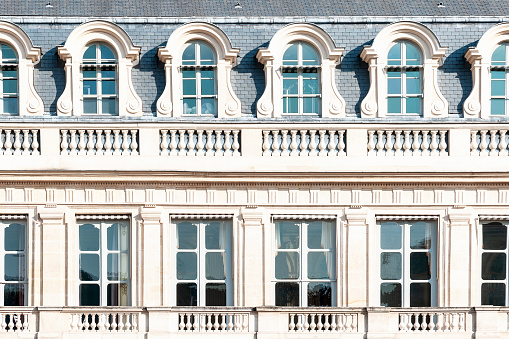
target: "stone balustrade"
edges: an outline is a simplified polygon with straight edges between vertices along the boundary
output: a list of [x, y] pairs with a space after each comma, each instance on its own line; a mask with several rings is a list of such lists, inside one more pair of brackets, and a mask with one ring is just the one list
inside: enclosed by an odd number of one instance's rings
[[169, 129], [171, 130], [162, 129], [161, 132], [160, 154], [163, 155], [197, 156], [204, 155], [208, 156], [212, 155], [219, 156], [236, 156], [240, 155], [240, 149], [239, 130], [207, 129], [203, 130], [199, 129]]
[[179, 332], [187, 332], [191, 331], [196, 332], [216, 332], [220, 331], [237, 332], [248, 332], [249, 328], [249, 312], [222, 311], [224, 312], [184, 312], [179, 313], [179, 323], [178, 328]]
[[368, 130], [368, 141], [367, 145], [368, 155], [387, 156], [443, 156], [448, 155], [448, 134], [447, 130], [406, 129], [404, 130], [382, 129], [376, 130]]
[[465, 326], [466, 312], [457, 312], [449, 310], [444, 312], [431, 311], [426, 309], [419, 310], [409, 310], [409, 312], [403, 312], [399, 314], [399, 330], [403, 332], [419, 331], [446, 332], [461, 332], [466, 330]]
[[290, 332], [358, 332], [358, 314], [354, 313], [321, 312], [317, 313], [289, 313], [289, 323], [288, 327]]
[[77, 332], [75, 331], [82, 332], [80, 331], [89, 332], [138, 332], [138, 321], [140, 312], [112, 312], [107, 310], [96, 312], [85, 312], [73, 313], [71, 314], [70, 331]]
[[61, 129], [61, 155], [138, 155], [138, 130], [132, 129], [69, 129]]
[[301, 129], [297, 130], [275, 129], [273, 130], [263, 130], [263, 141], [262, 143], [263, 155], [280, 156], [332, 156], [345, 155], [345, 130], [323, 129]]

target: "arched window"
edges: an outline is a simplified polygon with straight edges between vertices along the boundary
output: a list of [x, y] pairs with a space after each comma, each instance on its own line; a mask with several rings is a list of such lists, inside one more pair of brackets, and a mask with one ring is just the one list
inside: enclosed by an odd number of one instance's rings
[[499, 45], [492, 54], [491, 63], [491, 98], [490, 96], [491, 104], [491, 115], [496, 116], [505, 116], [509, 110], [509, 93], [507, 84], [509, 79], [509, 71], [508, 73], [509, 60], [508, 56], [509, 52], [509, 42], [504, 42]]
[[182, 56], [183, 106], [183, 115], [190, 115], [217, 116], [217, 98], [216, 77], [215, 73], [216, 65], [216, 56], [214, 50], [209, 44], [199, 41], [192, 41], [185, 49]]
[[283, 114], [291, 115], [300, 114], [312, 114], [316, 115], [320, 114], [320, 82], [319, 78], [320, 62], [319, 54], [315, 48], [307, 43], [301, 42], [297, 42], [291, 44], [286, 50], [283, 56], [282, 68], [283, 80]]
[[394, 114], [422, 115], [422, 100], [423, 96], [422, 85], [422, 57], [418, 47], [411, 43], [406, 41], [397, 41], [391, 48], [388, 53], [387, 64], [387, 114]]
[[113, 51], [107, 45], [99, 43], [94, 43], [87, 47], [83, 55], [82, 73], [83, 77], [83, 114], [87, 115], [91, 114], [106, 115], [118, 115], [117, 100], [117, 60]]
[[18, 59], [14, 50], [9, 46], [2, 43], [0, 46], [0, 80], [1, 84], [0, 89], [1, 93], [0, 112], [7, 115], [18, 115], [19, 108], [18, 93]]

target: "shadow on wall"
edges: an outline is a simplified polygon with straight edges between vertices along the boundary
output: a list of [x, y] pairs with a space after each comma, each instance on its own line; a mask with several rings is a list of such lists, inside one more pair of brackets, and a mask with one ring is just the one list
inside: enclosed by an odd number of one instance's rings
[[[56, 47], [53, 47], [42, 55], [40, 63], [35, 67], [44, 70], [50, 70], [51, 74], [50, 76], [53, 80], [54, 84], [55, 96], [51, 103], [45, 102], [45, 111], [50, 113], [51, 116], [57, 116], [57, 102], [59, 98], [62, 94], [66, 86], [64, 63], [58, 55]], [[48, 92], [43, 89], [38, 93], [44, 97], [41, 92]], [[65, 41], [60, 44], [64, 45]]]
[[[139, 81], [134, 82], [135, 89], [142, 99], [151, 96], [151, 100], [146, 103], [144, 99], [144, 112], [149, 111], [152, 116], [157, 116], [157, 101], [162, 94], [165, 88], [166, 82], [164, 68], [164, 64], [159, 59], [157, 55], [158, 47], [163, 47], [167, 44], [165, 40], [164, 42], [142, 54], [139, 63], [136, 67], [140, 73], [140, 76], [147, 80], [138, 82]], [[156, 90], [155, 92], [146, 93], [145, 87], [141, 88], [145, 82], [150, 82], [154, 84]], [[150, 101], [150, 108], [146, 107]], [[145, 78], [151, 76], [150, 79]]]
[[[354, 114], [357, 118], [361, 117], [360, 109], [362, 101], [366, 96], [370, 88], [370, 84], [368, 66], [360, 57], [363, 48], [372, 44], [373, 40], [370, 40], [356, 47], [345, 54], [341, 63], [340, 72], [353, 73], [353, 77], [357, 82], [357, 87], [359, 91], [359, 95], [354, 107], [354, 112], [346, 112], [350, 115]], [[347, 97], [346, 99], [347, 111], [349, 105]], [[341, 88], [339, 84], [338, 88]]]

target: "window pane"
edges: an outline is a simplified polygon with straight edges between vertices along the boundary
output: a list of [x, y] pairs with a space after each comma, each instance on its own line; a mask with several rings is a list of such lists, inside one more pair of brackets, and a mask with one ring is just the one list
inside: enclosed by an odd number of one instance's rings
[[303, 98], [303, 113], [309, 113], [318, 114], [319, 104], [318, 106], [319, 100], [319, 98], [317, 97], [314, 97], [310, 98]]
[[226, 306], [226, 284], [222, 283], [207, 283], [205, 287], [206, 301], [206, 306]]
[[402, 302], [401, 283], [382, 283], [380, 287], [380, 306], [393, 307], [402, 307]]
[[505, 80], [505, 71], [503, 71], [491, 70], [491, 79], [494, 80]]
[[216, 113], [215, 102], [215, 98], [204, 98], [200, 101], [202, 101], [201, 110], [201, 114], [204, 115], [215, 115]]
[[104, 67], [101, 71], [101, 75], [102, 79], [115, 79], [116, 77], [115, 70], [113, 69], [109, 69], [112, 66], [107, 66], [108, 69], [105, 68]]
[[83, 99], [84, 105], [84, 114], [97, 114], [97, 99], [93, 98], [86, 98], [88, 99]]
[[505, 99], [491, 99], [491, 115], [505, 115]]
[[201, 65], [213, 65], [214, 63], [214, 54], [212, 50], [207, 44], [201, 43], [200, 44], [200, 57]]
[[431, 283], [410, 283], [410, 307], [431, 307]]
[[275, 260], [275, 275], [276, 279], [298, 279], [299, 277], [300, 267], [299, 252], [277, 252]]
[[129, 247], [129, 242], [128, 225], [123, 223], [113, 223], [107, 227], [107, 246], [108, 250], [117, 251], [115, 250], [127, 251]]
[[99, 251], [99, 241], [100, 233], [99, 226], [91, 224], [84, 224], [79, 226], [79, 249], [82, 251]]
[[103, 114], [114, 115], [116, 114], [116, 99], [114, 98], [107, 99], [103, 98], [102, 101], [102, 112]]
[[319, 65], [319, 59], [318, 54], [315, 48], [308, 44], [304, 43], [302, 43], [302, 53], [303, 65]]
[[304, 73], [303, 76], [303, 93], [306, 94], [317, 94], [319, 93], [318, 80], [318, 75], [315, 73]]
[[401, 279], [402, 269], [402, 260], [401, 253], [395, 252], [385, 252], [381, 253], [380, 264], [380, 276], [382, 280], [397, 280]]
[[[388, 78], [388, 94], [401, 94], [401, 79], [399, 78]], [[400, 73], [398, 72], [387, 72], [390, 73]]]
[[127, 253], [109, 253], [107, 256], [107, 276], [108, 280], [119, 280], [123, 281], [128, 280], [129, 276], [129, 270], [128, 257]]
[[220, 223], [218, 222], [211, 222], [205, 226], [205, 245], [206, 249], [220, 249]]
[[213, 95], [215, 94], [214, 87], [214, 79], [203, 79], [202, 77], [201, 84], [201, 94], [204, 95]]
[[182, 280], [193, 280], [197, 279], [197, 257], [196, 253], [184, 252], [178, 252], [177, 255], [177, 279]]
[[491, 83], [491, 96], [505, 96], [505, 81], [497, 80], [492, 80]]
[[14, 223], [5, 228], [5, 237], [4, 241], [5, 241], [4, 247], [6, 251], [25, 251], [25, 225]]
[[276, 229], [276, 241], [278, 249], [298, 249], [300, 240], [299, 239], [300, 236], [299, 233], [300, 224], [289, 221], [283, 221], [281, 222], [277, 222], [275, 227]]
[[308, 279], [332, 279], [333, 259], [332, 253], [326, 252], [309, 252], [308, 255]]
[[401, 249], [402, 235], [402, 227], [395, 222], [387, 222], [381, 224], [381, 249]]
[[331, 222], [316, 221], [309, 223], [308, 228], [308, 248], [313, 249], [334, 249], [335, 237], [333, 228]]
[[193, 99], [188, 98], [184, 98], [186, 99], [183, 99], [184, 110], [184, 114], [193, 114], [193, 115], [197, 113], [196, 110], [196, 99], [192, 98]]
[[86, 95], [96, 95], [97, 93], [97, 83], [94, 79], [93, 81], [83, 81], [83, 94]]
[[482, 280], [506, 280], [506, 253], [482, 253]]
[[4, 261], [4, 277], [6, 281], [25, 281], [25, 254], [5, 254]]
[[115, 59], [115, 57], [113, 51], [108, 47], [104, 45], [102, 45], [100, 46], [101, 54], [101, 59]]
[[16, 94], [18, 90], [17, 85], [17, 80], [13, 79], [9, 80], [3, 80], [3, 93], [6, 94]]
[[224, 253], [216, 252], [210, 252], [206, 253], [205, 260], [206, 278], [209, 280], [222, 280], [226, 279], [226, 274], [225, 270], [224, 259], [226, 258]]
[[396, 43], [389, 51], [388, 55], [388, 59], [391, 60], [396, 60], [400, 62], [389, 62], [389, 65], [400, 65], [401, 53], [401, 43]]
[[297, 65], [297, 61], [298, 59], [297, 55], [298, 51], [298, 44], [292, 44], [285, 52], [283, 58], [283, 65]]
[[[93, 70], [83, 70], [83, 78], [86, 79], [92, 78], [95, 79], [96, 77], [96, 71], [95, 69]], [[92, 66], [87, 66], [90, 67]]]
[[331, 283], [325, 283], [319, 282], [321, 283], [308, 283], [308, 307], [318, 306], [322, 307], [323, 306], [332, 306], [332, 292]]
[[100, 272], [99, 255], [97, 254], [80, 254], [80, 272], [79, 277], [81, 281], [98, 281], [100, 276]]
[[177, 226], [177, 249], [197, 249], [197, 226], [189, 222], [180, 222]]
[[4, 284], [4, 306], [25, 306], [25, 300], [26, 284]]
[[504, 283], [483, 283], [481, 286], [481, 305], [505, 306], [505, 295], [506, 287]]
[[194, 79], [184, 79], [183, 82], [183, 95], [196, 95], [196, 80]]
[[297, 73], [284, 73], [283, 76], [283, 93], [284, 95], [293, 94], [298, 94], [298, 82]]
[[297, 283], [281, 282], [277, 282], [275, 288], [275, 292], [276, 306], [299, 306], [299, 284]]
[[7, 113], [13, 115], [18, 113], [18, 98], [13, 97], [11, 98], [3, 98], [4, 112], [5, 113]]
[[392, 97], [388, 98], [388, 113], [398, 114], [401, 113], [401, 98], [398, 97], [394, 98], [390, 98]]
[[415, 280], [429, 280], [431, 277], [431, 262], [430, 264], [431, 257], [430, 253], [426, 252], [414, 252], [410, 254], [410, 279]]
[[507, 227], [499, 223], [491, 223], [483, 225], [483, 250], [505, 250], [507, 245], [506, 246], [507, 238]]
[[406, 113], [415, 114], [420, 114], [420, 98], [418, 97], [409, 97], [407, 98], [406, 99]]
[[297, 114], [298, 112], [298, 98], [283, 98], [283, 113], [292, 114]]
[[506, 56], [506, 46], [505, 44], [500, 46], [493, 52], [492, 59], [492, 64], [497, 65], [503, 65], [505, 64]]
[[430, 223], [422, 222], [417, 222], [410, 226], [410, 249], [431, 249], [432, 233], [432, 226]]
[[15, 60], [17, 59], [16, 55], [14, 51], [10, 46], [3, 44], [1, 45], [2, 53], [2, 59], [7, 60], [5, 59], [11, 60]]
[[100, 290], [99, 285], [95, 284], [81, 284], [80, 287], [80, 306], [99, 306], [100, 304]]
[[412, 44], [408, 43], [406, 43], [406, 53], [407, 65], [417, 65], [421, 62], [419, 62], [420, 58], [420, 54], [417, 48], [417, 47]]
[[102, 81], [102, 94], [107, 95], [112, 95], [116, 94], [116, 81], [114, 80], [110, 80], [106, 81]]
[[[194, 43], [190, 45], [184, 50], [183, 55], [182, 57], [183, 61], [188, 61], [188, 63], [183, 63], [188, 65], [191, 64], [195, 64], [195, 47], [196, 45]], [[189, 61], [192, 61], [190, 64]]]
[[84, 53], [83, 58], [84, 59], [96, 59], [96, 45], [92, 45], [91, 46], [90, 45]]
[[420, 83], [420, 79], [418, 78], [411, 78], [407, 77], [406, 81], [407, 89], [406, 87], [407, 93], [408, 94], [420, 94], [421, 92]]
[[196, 283], [178, 283], [176, 291], [177, 295], [177, 306], [197, 306], [197, 287]]
[[3, 77], [4, 79], [9, 78], [17, 78], [17, 67], [15, 66], [5, 66], [3, 69]]
[[128, 306], [129, 301], [128, 300], [128, 288], [127, 284], [123, 283], [117, 283], [113, 284], [107, 284], [107, 306]]

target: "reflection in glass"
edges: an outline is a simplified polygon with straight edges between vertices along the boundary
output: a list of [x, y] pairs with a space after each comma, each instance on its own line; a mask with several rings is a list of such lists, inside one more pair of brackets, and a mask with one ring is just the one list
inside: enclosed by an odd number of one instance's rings
[[126, 251], [128, 248], [128, 228], [126, 224], [115, 223], [107, 227], [107, 246], [108, 250], [113, 251], [119, 251], [117, 250]]
[[415, 280], [429, 280], [431, 277], [430, 253], [426, 252], [414, 252], [410, 254], [410, 279]]
[[100, 306], [100, 289], [98, 284], [80, 284], [80, 306]]
[[107, 256], [107, 276], [108, 280], [128, 280], [128, 258], [127, 253], [109, 253]]
[[97, 254], [80, 254], [80, 272], [79, 277], [81, 281], [98, 281], [100, 276], [99, 255]]
[[206, 278], [210, 280], [222, 280], [226, 279], [226, 274], [224, 264], [224, 254], [220, 252], [210, 252], [206, 253], [205, 260], [206, 274]]
[[4, 261], [4, 279], [7, 281], [25, 281], [25, 254], [5, 254]]
[[181, 222], [177, 224], [177, 249], [197, 249], [197, 225], [190, 222]]
[[284, 221], [276, 223], [276, 235], [277, 249], [298, 249], [300, 240], [299, 239], [299, 228], [300, 228], [299, 224], [294, 222], [288, 221]]
[[402, 227], [398, 224], [394, 222], [386, 222], [381, 224], [381, 232], [380, 230], [381, 238], [381, 249], [401, 249], [402, 237]]
[[212, 222], [205, 226], [205, 245], [206, 249], [220, 249], [220, 223], [218, 222]]
[[206, 301], [206, 306], [226, 306], [226, 283], [207, 283], [205, 287]]
[[4, 306], [21, 306], [25, 305], [25, 301], [26, 285], [24, 284], [4, 284]]
[[482, 280], [506, 280], [506, 253], [482, 253]]
[[107, 289], [107, 306], [128, 306], [128, 288], [127, 284], [123, 283], [115, 283], [113, 284], [108, 284]]
[[483, 283], [481, 286], [481, 305], [505, 306], [505, 301], [506, 285], [503, 283]]
[[308, 283], [308, 306], [312, 307], [313, 306], [332, 306], [332, 294], [331, 283], [318, 282], [316, 283]]
[[431, 307], [431, 283], [410, 283], [410, 307]]
[[190, 252], [178, 252], [177, 255], [177, 279], [182, 280], [195, 280], [197, 277], [197, 257], [196, 253]]
[[380, 286], [380, 305], [388, 307], [402, 307], [402, 292], [400, 283], [382, 283]]
[[299, 283], [281, 282], [277, 282], [275, 288], [276, 306], [299, 306]]
[[4, 247], [6, 251], [25, 251], [25, 226], [21, 224], [13, 223], [8, 226], [5, 229]]
[[402, 262], [401, 253], [395, 252], [385, 252], [381, 254], [380, 265], [380, 272], [382, 280], [397, 280], [401, 279], [402, 267]]
[[84, 224], [79, 226], [79, 245], [80, 251], [99, 251], [99, 243], [100, 231], [98, 225], [88, 224]]
[[196, 283], [178, 283], [176, 291], [177, 306], [197, 306], [197, 287]]
[[483, 240], [483, 250], [505, 250], [507, 245], [507, 227], [497, 222], [492, 222], [494, 223], [484, 224], [482, 228]]
[[275, 260], [275, 275], [276, 279], [298, 279], [299, 277], [300, 268], [299, 253], [297, 252], [277, 252]]
[[410, 249], [430, 249], [431, 247], [432, 228], [430, 223], [424, 222], [416, 222], [415, 224], [411, 225], [410, 230]]
[[326, 259], [326, 252], [308, 252], [308, 279], [331, 279], [332, 276], [328, 269]]

